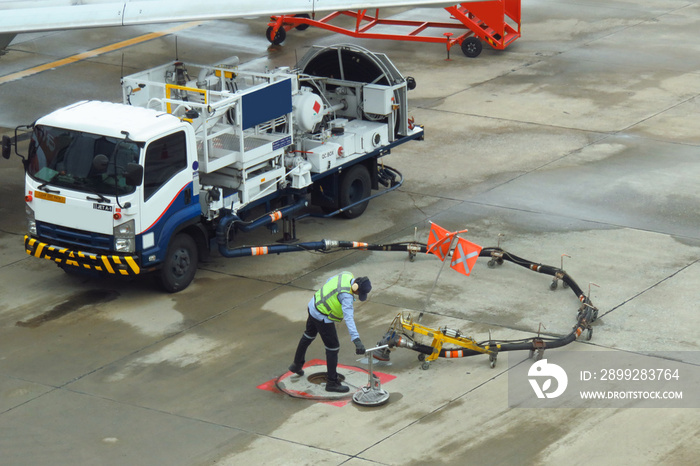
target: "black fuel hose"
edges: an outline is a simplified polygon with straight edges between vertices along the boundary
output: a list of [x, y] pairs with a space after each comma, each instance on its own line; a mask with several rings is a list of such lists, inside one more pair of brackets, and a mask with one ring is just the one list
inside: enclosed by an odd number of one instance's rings
[[[579, 322], [569, 334], [560, 338], [550, 338], [534, 337], [518, 341], [491, 341], [487, 343], [480, 343], [476, 344], [483, 350], [478, 350], [462, 348], [440, 348], [439, 357], [444, 358], [456, 358], [472, 356], [483, 354], [495, 353], [513, 351], [547, 349], [563, 347], [575, 341], [577, 338], [586, 327], [585, 323]], [[422, 354], [429, 355], [433, 354], [434, 349], [432, 346], [414, 342], [404, 335], [400, 335], [388, 341], [389, 347], [400, 347], [407, 348]]]
[[480, 253], [479, 257], [496, 257], [534, 271], [540, 273], [552, 276], [561, 276], [562, 281], [568, 285], [580, 300], [584, 296], [583, 292], [573, 279], [563, 270], [559, 268], [551, 266], [533, 262], [510, 253], [500, 248], [488, 247], [490, 248], [483, 248]]
[[[481, 349], [453, 348], [440, 348], [439, 357], [446, 358], [455, 358], [502, 352], [524, 350], [541, 350], [566, 346], [576, 340], [584, 330], [588, 330], [588, 340], [592, 333], [590, 324], [596, 320], [598, 311], [574, 280], [566, 272], [559, 268], [530, 261], [498, 248], [489, 247], [481, 250], [479, 257], [490, 257], [494, 260], [501, 260], [510, 262], [536, 272], [560, 278], [569, 286], [582, 304], [579, 309], [577, 322], [570, 333], [561, 337], [534, 337], [518, 340], [488, 340], [475, 344]], [[379, 344], [387, 344], [391, 347], [403, 347], [427, 355], [433, 354], [434, 348], [431, 346], [415, 342], [405, 334], [399, 335], [390, 330]]]
[[261, 255], [308, 251], [323, 252], [328, 252], [332, 250], [347, 250], [354, 249], [376, 251], [408, 252], [414, 254], [420, 252], [426, 252], [426, 246], [414, 243], [407, 243], [373, 244], [361, 242], [348, 241], [326, 240], [311, 242], [306, 242], [291, 244], [277, 244], [262, 246], [246, 246], [235, 248], [229, 248], [226, 239], [226, 227], [220, 227], [217, 231], [217, 236], [218, 248], [221, 255], [228, 258]]

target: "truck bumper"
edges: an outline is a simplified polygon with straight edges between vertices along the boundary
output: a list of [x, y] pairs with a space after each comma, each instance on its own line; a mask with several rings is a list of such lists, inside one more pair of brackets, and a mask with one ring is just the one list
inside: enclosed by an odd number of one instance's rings
[[98, 255], [56, 246], [49, 245], [29, 236], [24, 236], [25, 250], [29, 255], [54, 261], [60, 266], [76, 267], [82, 269], [124, 276], [132, 276], [140, 274], [141, 270], [138, 264], [138, 256], [132, 255]]

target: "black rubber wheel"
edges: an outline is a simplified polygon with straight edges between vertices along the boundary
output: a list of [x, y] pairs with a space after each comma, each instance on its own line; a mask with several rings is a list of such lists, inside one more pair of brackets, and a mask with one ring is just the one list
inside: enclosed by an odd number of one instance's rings
[[[308, 29], [309, 25], [310, 24], [300, 24], [294, 29], [301, 31]], [[308, 14], [296, 14], [295, 17], [302, 18], [310, 19], [310, 15]]]
[[286, 30], [282, 27], [279, 28], [274, 38], [272, 36], [273, 27], [271, 25], [266, 31], [266, 37], [269, 42], [274, 45], [280, 45], [286, 38]]
[[[368, 169], [363, 164], [357, 164], [346, 171], [342, 177], [340, 184], [339, 201], [340, 208], [344, 208], [369, 196], [371, 192], [371, 181]], [[341, 213], [345, 218], [352, 219], [360, 216], [367, 208], [369, 201], [365, 201]]]
[[481, 53], [482, 49], [482, 45], [481, 41], [477, 38], [472, 36], [467, 38], [462, 41], [461, 48], [463, 53], [466, 57], [473, 58], [477, 57]]
[[196, 244], [192, 237], [183, 233], [179, 233], [171, 242], [168, 248], [165, 260], [160, 271], [159, 280], [162, 287], [168, 292], [172, 293], [180, 291], [186, 288], [192, 281], [196, 272], [198, 261], [198, 252]]

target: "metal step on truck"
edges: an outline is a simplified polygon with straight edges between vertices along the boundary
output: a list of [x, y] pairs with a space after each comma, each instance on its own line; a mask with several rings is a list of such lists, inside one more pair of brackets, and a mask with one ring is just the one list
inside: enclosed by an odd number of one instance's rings
[[[416, 85], [412, 78], [404, 78], [387, 57], [353, 45], [311, 48], [295, 67], [258, 71], [243, 69], [234, 58], [212, 66], [201, 66], [178, 61], [122, 78], [123, 102], [83, 101], [64, 107], [15, 130], [15, 138], [3, 138], [3, 157], [8, 158], [14, 145], [26, 168], [25, 196], [28, 231], [24, 241], [27, 254], [53, 261], [68, 272], [87, 271], [128, 277], [154, 271], [165, 290], [177, 293], [193, 281], [199, 259], [206, 256], [216, 243], [223, 256], [237, 257], [232, 248], [236, 231], [248, 231], [283, 219], [291, 225], [293, 217], [312, 204], [327, 215], [338, 214], [351, 219], [362, 214], [372, 196], [371, 189], [393, 189], [403, 181], [399, 172], [383, 165], [377, 160], [399, 144], [423, 138], [423, 130], [408, 117], [407, 91]], [[28, 155], [19, 154], [16, 142], [30, 131]], [[287, 227], [287, 239], [295, 239]]]

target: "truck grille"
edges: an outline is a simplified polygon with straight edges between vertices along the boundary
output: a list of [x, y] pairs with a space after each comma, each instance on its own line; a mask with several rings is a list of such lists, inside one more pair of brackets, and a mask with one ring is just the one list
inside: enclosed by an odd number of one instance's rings
[[88, 252], [110, 252], [112, 248], [112, 237], [109, 235], [87, 232], [80, 230], [38, 222], [37, 223], [37, 232], [42, 241], [57, 246], [70, 248]]

